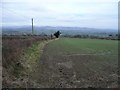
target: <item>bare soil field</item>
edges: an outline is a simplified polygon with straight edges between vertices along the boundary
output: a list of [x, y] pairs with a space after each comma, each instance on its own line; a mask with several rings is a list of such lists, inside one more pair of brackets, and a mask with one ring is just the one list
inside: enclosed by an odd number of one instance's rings
[[[86, 88], [90, 87], [97, 88], [106, 88], [117, 87], [118, 85], [118, 73], [117, 75], [118, 69], [118, 59], [117, 50], [118, 50], [117, 46], [118, 42], [116, 41], [111, 41], [103, 40], [105, 41], [100, 40], [76, 39], [72, 39], [64, 38], [52, 42], [46, 45], [46, 46], [43, 51], [43, 55], [41, 56], [39, 64], [37, 69], [36, 70], [37, 74], [39, 71], [39, 77], [36, 77], [36, 78], [39, 82], [41, 86], [39, 87], [48, 88]], [[85, 44], [90, 43], [87, 45]], [[102, 56], [101, 54], [102, 52]]]

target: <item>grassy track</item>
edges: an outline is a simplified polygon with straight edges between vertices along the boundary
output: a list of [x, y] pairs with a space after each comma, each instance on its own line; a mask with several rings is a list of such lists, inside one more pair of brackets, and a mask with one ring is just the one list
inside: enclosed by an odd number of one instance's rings
[[63, 39], [56, 40], [51, 43], [50, 43], [44, 48], [44, 52], [41, 58], [42, 67], [43, 71], [43, 76], [40, 77], [43, 78], [42, 83], [43, 87], [113, 87], [117, 85], [117, 78], [118, 58], [118, 41], [107, 40], [87, 39], [81, 39], [65, 38], [61, 38]]
[[[27, 50], [24, 52], [23, 53], [19, 59], [19, 62], [21, 62], [21, 65], [19, 66], [14, 67], [14, 74], [17, 78], [16, 80], [12, 81], [11, 85], [17, 88], [29, 88], [27, 87], [32, 88], [30, 87], [34, 88], [32, 87], [36, 88], [41, 86], [39, 84], [37, 78], [40, 77], [41, 73], [41, 67], [38, 65], [40, 65], [39, 62], [41, 56], [43, 52], [43, 49], [45, 45], [46, 44], [51, 41], [53, 40], [47, 40], [49, 41], [45, 41], [39, 42], [35, 44]], [[39, 69], [39, 73], [37, 72]]]

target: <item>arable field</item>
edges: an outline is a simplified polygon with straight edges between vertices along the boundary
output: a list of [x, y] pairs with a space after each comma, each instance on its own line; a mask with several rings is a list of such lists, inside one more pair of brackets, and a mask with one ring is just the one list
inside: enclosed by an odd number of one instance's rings
[[40, 82], [42, 88], [43, 87], [50, 87], [61, 88], [59, 87], [66, 88], [77, 88], [98, 87], [104, 88], [113, 87], [117, 87], [118, 77], [117, 73], [118, 71], [118, 41], [108, 40], [87, 39], [82, 39], [68, 38], [60, 38], [62, 39], [55, 40], [51, 42], [46, 45], [43, 51], [43, 55], [41, 56], [40, 61], [38, 68], [38, 71], [36, 68], [36, 72], [43, 73], [38, 76], [40, 77], [36, 77], [39, 82]]

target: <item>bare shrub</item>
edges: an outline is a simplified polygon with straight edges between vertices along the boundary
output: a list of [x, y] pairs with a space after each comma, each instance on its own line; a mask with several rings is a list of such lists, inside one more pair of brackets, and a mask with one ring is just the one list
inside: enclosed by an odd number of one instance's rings
[[28, 38], [28, 36], [3, 36], [2, 39], [2, 56], [3, 66], [4, 68], [8, 68], [10, 64], [11, 65], [13, 63], [17, 62], [17, 60], [19, 57], [21, 53], [22, 52], [30, 47], [34, 44], [41, 41], [50, 39], [50, 37], [48, 36], [33, 36], [32, 38], [32, 36]]

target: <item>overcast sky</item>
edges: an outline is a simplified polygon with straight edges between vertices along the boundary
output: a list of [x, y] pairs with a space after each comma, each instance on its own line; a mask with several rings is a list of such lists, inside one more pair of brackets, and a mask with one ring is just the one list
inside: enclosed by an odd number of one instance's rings
[[34, 18], [34, 24], [40, 26], [74, 26], [81, 27], [100, 28], [104, 28], [117, 29], [118, 27], [118, 1], [120, 0], [3, 0], [1, 1], [2, 7], [2, 9], [0, 7], [0, 11], [2, 10], [2, 17], [3, 21], [1, 22], [3, 26], [4, 25], [31, 25], [31, 18]]

